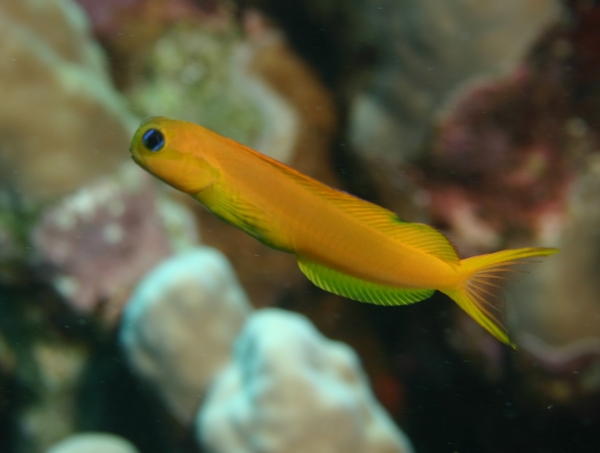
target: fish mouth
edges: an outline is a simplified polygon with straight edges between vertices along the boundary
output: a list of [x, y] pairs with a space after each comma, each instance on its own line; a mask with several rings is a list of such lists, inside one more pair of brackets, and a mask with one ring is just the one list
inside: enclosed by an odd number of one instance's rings
[[135, 152], [131, 152], [131, 157], [134, 162], [141, 167], [145, 169], [147, 168], [147, 166], [144, 158], [137, 153]]

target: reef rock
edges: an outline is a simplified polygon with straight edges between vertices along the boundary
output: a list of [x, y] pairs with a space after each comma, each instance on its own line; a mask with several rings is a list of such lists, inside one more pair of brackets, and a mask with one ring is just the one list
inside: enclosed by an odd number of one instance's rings
[[178, 255], [161, 264], [144, 278], [128, 304], [123, 317], [120, 338], [131, 366], [137, 374], [154, 385], [174, 414], [183, 422], [190, 422], [197, 411], [201, 398], [213, 377], [227, 365], [234, 339], [239, 333], [251, 307], [226, 258], [215, 249], [205, 247]]
[[6, 187], [16, 188], [29, 198], [42, 199], [69, 192], [99, 175], [115, 170], [120, 162], [124, 161], [131, 131], [137, 121], [127, 112], [126, 104], [112, 87], [101, 48], [92, 40], [86, 18], [79, 6], [70, 0], [50, 0], [44, 1], [25, 0], [0, 3], [0, 124], [1, 145], [0, 150], [0, 179]]
[[215, 380], [197, 417], [197, 432], [200, 443], [213, 453], [236, 452], [289, 453], [302, 452], [325, 453], [408, 453], [413, 451], [407, 438], [394, 424], [372, 395], [355, 353], [346, 345], [326, 339], [302, 316], [277, 309], [263, 309], [252, 315], [236, 342], [234, 360]]
[[118, 436], [104, 433], [85, 433], [72, 436], [49, 449], [46, 453], [137, 453], [138, 451], [130, 442]]

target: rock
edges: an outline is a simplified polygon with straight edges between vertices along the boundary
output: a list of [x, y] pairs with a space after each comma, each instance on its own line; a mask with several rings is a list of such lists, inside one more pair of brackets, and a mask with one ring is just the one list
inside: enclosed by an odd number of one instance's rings
[[410, 442], [394, 424], [372, 395], [355, 353], [346, 345], [326, 339], [302, 316], [277, 309], [262, 309], [251, 316], [236, 342], [234, 360], [214, 381], [197, 418], [197, 434], [201, 444], [211, 452], [260, 452], [369, 453], [412, 452]]
[[25, 197], [40, 200], [67, 193], [98, 176], [112, 171], [127, 158], [126, 149], [136, 121], [128, 111], [125, 103], [112, 87], [102, 52], [90, 35], [87, 21], [79, 6], [70, 0], [55, 0], [43, 1], [25, 0], [17, 2], [3, 2], [0, 6], [0, 128], [3, 143], [0, 149], [1, 177], [4, 186], [19, 190]]
[[330, 157], [333, 139], [338, 130], [338, 111], [332, 94], [319, 78], [316, 72], [296, 54], [282, 31], [269, 22], [267, 18], [256, 10], [245, 11], [242, 18], [246, 39], [238, 48], [234, 58], [234, 76], [246, 94], [261, 111], [265, 125], [261, 135], [253, 146], [263, 153], [297, 169], [328, 185], [339, 186], [340, 181], [331, 164]]
[[[341, 0], [325, 2], [305, 0], [283, 7], [280, 2], [269, 0], [250, 0], [242, 3], [244, 8], [257, 8], [281, 26], [297, 52], [313, 61], [323, 77], [329, 80], [347, 117], [340, 122], [346, 126], [346, 140], [339, 146], [358, 154], [363, 162], [360, 169], [344, 176], [349, 184], [366, 191], [360, 195], [370, 197], [410, 221], [430, 222], [427, 194], [420, 185], [413, 163], [427, 156], [432, 132], [441, 111], [464, 85], [475, 79], [505, 74], [514, 68], [543, 29], [558, 19], [561, 9], [559, 0], [509, 0], [500, 9], [494, 1], [449, 2], [436, 0], [373, 3], [365, 0], [350, 2]], [[371, 193], [363, 187], [366, 178], [372, 184]]]
[[212, 379], [229, 361], [231, 347], [251, 308], [226, 258], [215, 249], [203, 247], [196, 250], [177, 255], [161, 264], [144, 278], [127, 305], [122, 322], [120, 339], [131, 366], [138, 375], [153, 384], [175, 416], [184, 423], [191, 422], [205, 391]]
[[137, 453], [138, 451], [132, 443], [118, 436], [104, 433], [84, 433], [72, 436], [55, 445], [46, 452], [49, 453]]
[[[496, 250], [508, 242], [528, 241], [541, 236], [551, 217], [561, 217], [564, 207], [564, 196], [572, 175], [565, 150], [565, 139], [554, 125], [566, 121], [564, 109], [559, 99], [563, 94], [539, 82], [543, 75], [533, 76], [520, 73], [506, 79], [472, 84], [457, 100], [447, 116], [440, 122], [433, 145], [433, 150], [425, 171], [429, 210], [437, 224], [452, 231], [453, 238], [463, 253], [472, 254]], [[546, 95], [536, 97], [530, 93], [535, 90]]]

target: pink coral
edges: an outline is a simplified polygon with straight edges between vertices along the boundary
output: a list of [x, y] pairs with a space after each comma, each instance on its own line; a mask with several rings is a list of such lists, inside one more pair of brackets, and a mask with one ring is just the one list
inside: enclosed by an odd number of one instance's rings
[[57, 289], [75, 310], [85, 313], [100, 313], [111, 319], [119, 314], [129, 292], [141, 277], [171, 253], [171, 247], [155, 207], [155, 193], [150, 177], [138, 174], [136, 178], [126, 177], [126, 181], [106, 178], [83, 188], [43, 214], [39, 224], [34, 228], [33, 239], [42, 262], [51, 268], [51, 279]]

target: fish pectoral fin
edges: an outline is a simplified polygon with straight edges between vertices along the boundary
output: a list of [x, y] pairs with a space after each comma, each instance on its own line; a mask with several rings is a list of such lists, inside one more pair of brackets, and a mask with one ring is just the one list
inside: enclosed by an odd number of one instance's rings
[[310, 281], [320, 288], [332, 293], [357, 301], [379, 305], [392, 306], [411, 304], [428, 298], [433, 294], [435, 290], [424, 290], [406, 289], [388, 286], [367, 281], [336, 271], [326, 266], [317, 263], [303, 257], [298, 257], [298, 262], [300, 269]]

